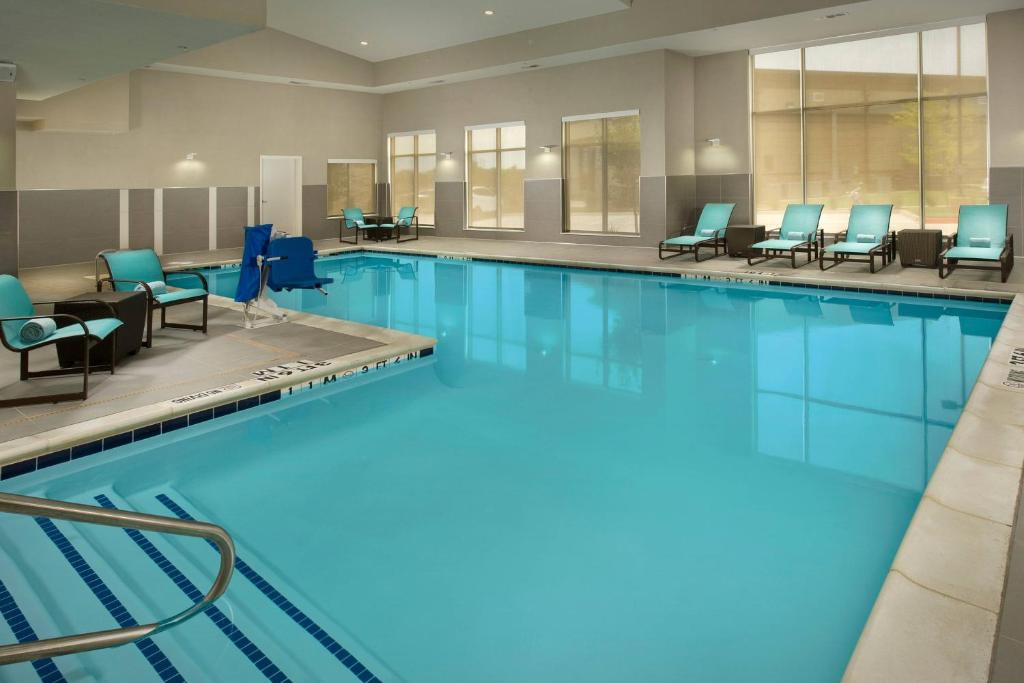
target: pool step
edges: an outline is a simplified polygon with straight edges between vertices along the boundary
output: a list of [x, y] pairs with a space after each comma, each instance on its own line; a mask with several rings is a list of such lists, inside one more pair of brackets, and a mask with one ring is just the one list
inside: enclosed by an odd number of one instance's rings
[[[0, 542], [9, 554], [0, 556], [0, 641], [14, 642], [155, 621], [180, 611], [200, 598], [216, 575], [218, 554], [197, 539], [50, 520], [11, 516], [0, 522]], [[213, 608], [172, 629], [135, 644], [30, 663], [0, 667], [0, 681], [125, 681], [177, 683], [187, 681], [271, 681], [275, 683], [312, 680], [375, 683], [382, 680], [318, 624], [330, 622], [285, 596], [289, 589], [246, 562], [242, 552], [230, 588]], [[189, 518], [195, 514], [183, 497], [172, 491], [149, 496], [150, 505], [133, 505], [110, 490], [100, 490], [77, 502]], [[398, 680], [387, 671], [385, 681]]]

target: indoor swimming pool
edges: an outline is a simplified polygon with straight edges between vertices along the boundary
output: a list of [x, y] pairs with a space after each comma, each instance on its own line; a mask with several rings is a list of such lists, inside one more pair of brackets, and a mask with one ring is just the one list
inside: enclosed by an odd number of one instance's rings
[[[362, 252], [319, 260], [317, 271], [334, 279], [327, 298], [312, 290], [274, 295], [282, 307], [436, 337], [434, 356], [308, 392], [1, 483], [0, 490], [216, 522], [232, 533], [242, 562], [216, 610], [154, 637], [150, 644], [53, 659], [63, 679], [89, 681], [405, 681], [412, 683], [684, 681], [810, 683], [839, 681], [905, 530], [982, 367], [1007, 308], [1002, 304], [818, 289], [692, 281], [673, 277]], [[115, 626], [125, 614], [142, 623], [178, 610], [216, 574], [216, 554], [203, 541], [7, 516], [0, 520], [1, 640], [12, 642], [11, 604], [26, 615], [40, 637]], [[210, 269], [211, 291], [233, 296], [238, 269]], [[44, 673], [22, 664], [0, 668], [1, 681], [39, 680]]]

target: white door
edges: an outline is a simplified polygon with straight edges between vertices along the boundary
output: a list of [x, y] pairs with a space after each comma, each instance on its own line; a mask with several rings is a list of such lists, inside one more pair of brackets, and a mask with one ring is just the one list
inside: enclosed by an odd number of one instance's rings
[[272, 223], [275, 230], [282, 230], [294, 235], [300, 235], [302, 231], [302, 204], [301, 200], [302, 182], [302, 156], [277, 156], [261, 155], [260, 160], [260, 224]]

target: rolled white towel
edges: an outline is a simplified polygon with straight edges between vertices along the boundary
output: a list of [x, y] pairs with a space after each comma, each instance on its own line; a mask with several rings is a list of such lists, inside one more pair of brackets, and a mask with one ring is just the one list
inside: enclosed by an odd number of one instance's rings
[[[154, 295], [166, 294], [167, 290], [166, 282], [161, 281], [153, 281], [145, 283], [147, 284]], [[134, 289], [136, 291], [145, 291], [145, 288], [142, 283], [138, 283]]]
[[51, 318], [35, 318], [26, 322], [22, 327], [19, 335], [22, 342], [31, 344], [40, 342], [52, 335], [57, 329], [57, 323]]

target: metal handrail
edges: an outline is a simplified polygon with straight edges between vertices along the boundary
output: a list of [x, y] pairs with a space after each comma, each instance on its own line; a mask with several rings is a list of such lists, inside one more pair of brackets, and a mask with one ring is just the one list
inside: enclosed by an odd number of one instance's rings
[[225, 592], [231, 579], [235, 560], [234, 544], [228, 533], [218, 525], [180, 519], [11, 494], [0, 493], [0, 512], [33, 516], [201, 538], [213, 542], [220, 553], [220, 567], [215, 581], [203, 599], [180, 613], [155, 623], [0, 646], [0, 665], [83, 652], [127, 644], [152, 635], [180, 624], [206, 609]]

